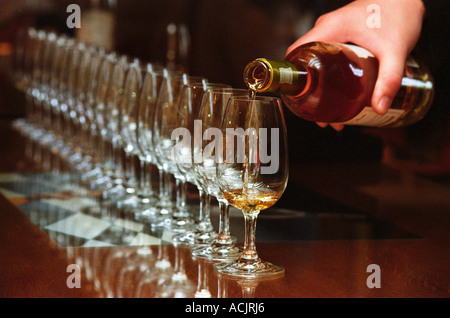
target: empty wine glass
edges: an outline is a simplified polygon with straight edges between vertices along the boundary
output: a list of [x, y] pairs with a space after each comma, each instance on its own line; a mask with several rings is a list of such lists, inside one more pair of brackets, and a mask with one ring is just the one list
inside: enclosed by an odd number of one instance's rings
[[269, 208], [276, 203], [283, 193], [286, 187], [288, 179], [288, 155], [286, 126], [283, 114], [281, 100], [273, 97], [230, 97], [221, 127], [223, 144], [223, 157], [217, 161], [217, 180], [225, 198], [231, 205], [242, 210], [245, 221], [245, 238], [243, 252], [238, 259], [230, 263], [215, 266], [216, 270], [223, 275], [249, 277], [284, 276], [284, 267], [272, 264], [261, 260], [256, 250], [255, 239], [256, 219], [261, 210]]
[[97, 127], [94, 114], [95, 99], [99, 76], [99, 72], [104, 55], [104, 50], [92, 45], [86, 45], [80, 53], [78, 64], [78, 69], [77, 90], [75, 106], [79, 123], [80, 133], [79, 145], [80, 159], [73, 169], [81, 173], [80, 178], [84, 183], [88, 183], [101, 175], [101, 171], [98, 167], [98, 162], [101, 161], [98, 150]]
[[174, 236], [174, 240], [188, 242], [192, 246], [209, 243], [218, 236], [211, 223], [210, 212], [210, 195], [206, 189], [206, 185], [197, 175], [194, 168], [192, 153], [196, 137], [195, 124], [195, 120], [201, 105], [203, 95], [206, 89], [211, 88], [230, 88], [230, 86], [220, 83], [194, 84], [184, 84], [181, 94], [177, 117], [177, 129], [173, 131], [172, 138], [176, 139], [176, 144], [173, 148], [172, 154], [178, 169], [182, 175], [184, 175], [187, 181], [197, 186], [200, 198], [200, 212], [197, 226], [193, 229], [182, 235]]
[[101, 171], [101, 175], [91, 181], [90, 187], [96, 190], [105, 191], [111, 188], [116, 184], [115, 180], [120, 180], [120, 174], [116, 173], [118, 164], [118, 163], [113, 160], [118, 156], [114, 156], [112, 144], [107, 124], [107, 119], [105, 114], [107, 106], [110, 87], [112, 81], [112, 75], [117, 62], [117, 55], [113, 52], [103, 56], [98, 73], [97, 86], [93, 97], [94, 101], [92, 107], [92, 111], [98, 136], [98, 142], [99, 146], [97, 150], [101, 159], [99, 163], [99, 168]]
[[98, 136], [98, 149], [100, 160], [98, 167], [103, 173], [92, 179], [89, 185], [98, 200], [99, 205], [87, 209], [83, 212], [99, 214], [103, 217], [110, 219], [107, 214], [117, 208], [121, 201], [125, 199], [127, 194], [123, 181], [122, 158], [122, 148], [121, 137], [119, 128], [120, 123], [119, 108], [124, 90], [124, 81], [128, 66], [127, 59], [125, 56], [118, 56], [113, 52], [102, 57], [102, 60], [99, 66], [97, 84], [93, 97], [92, 113]]
[[128, 57], [123, 55], [121, 56], [111, 56], [111, 59], [106, 67], [111, 67], [104, 76], [108, 76], [106, 92], [102, 111], [103, 121], [105, 132], [104, 136], [111, 148], [112, 165], [108, 167], [108, 172], [113, 184], [113, 186], [106, 190], [106, 196], [111, 200], [116, 200], [118, 203], [127, 196], [128, 185], [124, 183], [124, 175], [122, 158], [123, 144], [121, 136], [121, 123], [120, 104], [122, 101], [124, 90], [124, 83], [128, 68]]
[[74, 133], [75, 133], [71, 123], [72, 119], [72, 114], [69, 106], [69, 102], [71, 98], [71, 91], [69, 83], [71, 81], [73, 70], [71, 60], [72, 62], [72, 57], [76, 43], [74, 40], [69, 38], [66, 43], [62, 48], [62, 53], [61, 70], [57, 87], [58, 92], [57, 103], [57, 119], [61, 132], [62, 144], [61, 142], [58, 148], [58, 159], [66, 165], [66, 159], [72, 154], [75, 143], [75, 138], [73, 138]]
[[[194, 77], [183, 74], [169, 74], [167, 71], [161, 86], [155, 111], [153, 135], [152, 136], [158, 168], [163, 174], [160, 181], [165, 182], [166, 193], [157, 207], [160, 217], [160, 221], [156, 221], [153, 225], [160, 226], [166, 225], [175, 230], [182, 229], [189, 225], [189, 213], [186, 206], [186, 179], [184, 175], [179, 172], [173, 159], [172, 150], [175, 145], [175, 141], [172, 137], [172, 133], [176, 128], [177, 112], [180, 100], [181, 92], [183, 85], [190, 83], [206, 83], [206, 79], [198, 77]], [[170, 175], [174, 175], [176, 182], [176, 204], [174, 207], [170, 199], [169, 185]]]
[[69, 71], [67, 98], [67, 103], [69, 115], [69, 123], [73, 133], [71, 137], [72, 141], [72, 150], [70, 155], [66, 159], [67, 164], [69, 165], [74, 172], [80, 172], [76, 166], [83, 160], [84, 132], [84, 119], [82, 105], [84, 98], [84, 88], [85, 74], [89, 61], [86, 44], [77, 41], [71, 50], [72, 50], [68, 67]]
[[138, 145], [137, 136], [139, 101], [139, 96], [142, 88], [143, 72], [140, 60], [135, 59], [129, 63], [127, 73], [124, 82], [124, 88], [123, 97], [119, 105], [120, 131], [123, 147], [125, 154], [126, 164], [125, 177], [128, 182], [131, 182], [130, 187], [135, 187], [135, 191], [126, 200], [121, 203], [122, 207], [134, 213], [145, 210], [149, 202], [149, 197], [144, 197], [142, 192], [141, 181], [137, 174], [136, 168], [139, 165], [142, 171], [145, 163], [145, 157], [142, 156]]
[[[160, 139], [155, 137], [155, 135], [159, 135], [159, 131], [164, 128], [163, 116], [157, 117], [157, 115], [162, 114], [160, 110], [158, 113], [158, 108], [163, 107], [169, 102], [164, 101], [172, 98], [170, 94], [172, 92], [167, 88], [170, 82], [168, 80], [169, 76], [171, 76], [168, 70], [164, 68], [159, 88], [158, 95], [152, 116], [152, 118], [148, 117], [148, 120], [152, 120], [153, 122], [151, 126], [152, 130], [151, 135], [151, 146], [155, 157], [155, 161], [159, 174], [159, 182], [160, 186], [158, 202], [151, 210], [151, 212], [147, 212], [144, 216], [140, 215], [142, 219], [148, 221], [153, 225], [163, 226], [164, 221], [171, 215], [173, 206], [171, 197], [169, 165], [160, 152], [161, 146], [157, 147], [156, 145], [160, 143]], [[164, 94], [164, 98], [160, 96]]]
[[231, 236], [229, 226], [229, 205], [218, 185], [216, 173], [216, 163], [220, 158], [222, 135], [220, 129], [229, 98], [233, 96], [248, 96], [248, 91], [244, 89], [218, 88], [209, 87], [205, 92], [203, 96], [201, 106], [197, 116], [198, 129], [197, 132], [202, 137], [201, 141], [194, 143], [193, 153], [194, 157], [194, 165], [195, 171], [199, 178], [201, 183], [204, 184], [209, 195], [216, 197], [219, 204], [220, 213], [219, 224], [219, 230], [217, 238], [208, 246], [201, 246], [192, 250], [193, 255], [219, 261], [236, 259], [240, 254], [240, 250], [235, 244], [235, 239]]
[[[55, 163], [57, 171], [62, 172], [62, 164], [60, 154], [59, 156], [60, 149], [63, 149], [65, 145], [64, 142], [63, 128], [61, 118], [61, 107], [60, 103], [61, 99], [60, 83], [63, 79], [64, 58], [67, 46], [73, 45], [65, 35], [58, 37], [55, 43], [53, 58], [51, 65], [49, 90], [47, 102], [49, 109], [50, 123], [53, 134], [53, 138], [51, 144], [51, 151], [54, 156]], [[61, 176], [63, 183], [65, 178]]]
[[[161, 181], [163, 173], [162, 166], [157, 163], [153, 142], [154, 115], [155, 115], [156, 104], [161, 86], [165, 75], [166, 70], [160, 66], [151, 64], [147, 64], [143, 77], [143, 82], [139, 98], [137, 121], [137, 144], [142, 157], [145, 158], [146, 163], [145, 172], [146, 174], [145, 179], [146, 187], [153, 193], [151, 189], [152, 185], [152, 167], [156, 164], [160, 173], [159, 192], [155, 206], [162, 200], [165, 200], [166, 194], [165, 183]], [[157, 213], [155, 208], [151, 207], [134, 214], [137, 220], [144, 221], [151, 224], [156, 217]]]
[[94, 136], [92, 123], [91, 109], [89, 105], [91, 96], [91, 91], [96, 89], [96, 79], [98, 63], [98, 51], [96, 47], [91, 45], [77, 45], [78, 49], [78, 58], [75, 62], [77, 66], [76, 92], [74, 100], [74, 108], [79, 134], [78, 143], [76, 147], [79, 157], [72, 169], [80, 173], [80, 178], [83, 179], [84, 175], [93, 169], [93, 159], [96, 153], [93, 143], [93, 136]]
[[87, 134], [86, 134], [89, 152], [87, 154], [87, 158], [90, 163], [90, 169], [81, 175], [81, 183], [90, 188], [96, 182], [104, 176], [102, 167], [103, 157], [103, 150], [99, 124], [98, 124], [96, 115], [97, 107], [97, 90], [99, 89], [100, 79], [100, 73], [103, 62], [106, 56], [104, 49], [93, 46], [90, 46], [89, 66], [87, 72], [87, 77], [88, 79], [85, 84], [86, 86], [84, 111], [85, 113]]

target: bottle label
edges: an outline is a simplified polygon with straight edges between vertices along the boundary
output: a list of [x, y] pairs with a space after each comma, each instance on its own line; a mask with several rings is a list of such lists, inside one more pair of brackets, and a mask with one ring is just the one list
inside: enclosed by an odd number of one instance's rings
[[270, 78], [267, 85], [264, 84], [265, 88], [258, 88], [258, 92], [263, 92], [267, 91], [274, 92], [278, 91], [281, 87], [285, 85], [290, 86], [294, 85], [298, 81], [299, 73], [295, 66], [291, 63], [284, 61], [275, 61], [263, 59], [256, 59], [262, 62], [270, 69]]
[[358, 57], [363, 58], [374, 57], [374, 55], [369, 51], [361, 47], [355, 45], [349, 44], [342, 44], [354, 52]]
[[386, 114], [380, 115], [375, 112], [371, 106], [367, 106], [358, 115], [348, 121], [342, 123], [342, 124], [349, 125], [369, 126], [374, 127], [382, 127], [390, 124], [394, 122], [400, 118], [403, 114], [405, 110], [397, 109], [389, 109]]

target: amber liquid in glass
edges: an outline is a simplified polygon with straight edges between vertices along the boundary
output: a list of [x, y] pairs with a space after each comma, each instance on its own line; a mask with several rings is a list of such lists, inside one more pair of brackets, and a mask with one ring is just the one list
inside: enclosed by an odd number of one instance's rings
[[281, 196], [283, 192], [278, 192], [273, 190], [261, 189], [235, 189], [237, 190], [228, 191], [224, 192], [224, 196], [229, 203], [233, 206], [245, 211], [258, 211], [266, 209], [274, 205], [278, 201]]

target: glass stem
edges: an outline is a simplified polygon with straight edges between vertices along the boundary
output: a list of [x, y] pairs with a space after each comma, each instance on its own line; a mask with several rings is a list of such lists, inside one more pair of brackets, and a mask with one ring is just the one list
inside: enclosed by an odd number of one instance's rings
[[187, 185], [185, 181], [178, 178], [176, 178], [177, 193], [175, 194], [177, 195], [176, 199], [177, 211], [177, 215], [184, 215], [187, 213], [186, 208], [186, 187]]
[[90, 149], [89, 150], [88, 139], [88, 135], [89, 135], [86, 127], [85, 126], [85, 117], [83, 116], [77, 115], [80, 117], [79, 122], [80, 120], [79, 127], [79, 146], [81, 155], [83, 156], [87, 155]]
[[170, 189], [170, 174], [163, 169], [161, 169], [163, 168], [159, 169], [159, 178], [160, 180], [159, 185], [159, 189], [160, 193], [159, 194], [159, 204], [163, 206], [169, 205], [170, 201], [170, 194], [171, 196]]
[[256, 225], [257, 217], [260, 211], [243, 211], [245, 220], [245, 231], [244, 250], [242, 254], [239, 259], [241, 261], [249, 261], [254, 262], [259, 260], [259, 258], [256, 250], [255, 237]]
[[149, 162], [144, 158], [142, 161], [142, 170], [143, 172], [142, 177], [143, 181], [142, 184], [144, 192], [145, 193], [149, 196], [153, 195], [151, 179], [151, 167]]
[[134, 173], [134, 165], [132, 153], [125, 151], [124, 164], [124, 175], [127, 189], [128, 188], [130, 188], [132, 183], [133, 183]]
[[206, 191], [200, 190], [199, 189], [200, 199], [200, 209], [199, 222], [198, 229], [201, 231], [206, 233], [212, 231], [212, 227], [210, 217], [210, 195], [205, 192]]
[[218, 199], [220, 212], [219, 229], [218, 237], [215, 243], [217, 244], [224, 245], [228, 245], [232, 244], [232, 243], [229, 226], [229, 205], [227, 201], [222, 199]]
[[151, 162], [146, 161], [145, 168], [145, 183], [146, 193], [148, 193], [148, 196], [151, 197], [155, 195], [153, 184], [152, 166]]
[[102, 141], [103, 145], [102, 154], [105, 161], [106, 165], [103, 166], [103, 170], [105, 174], [111, 172], [111, 168], [113, 164], [114, 158], [113, 149], [110, 142], [107, 137], [102, 135]]
[[150, 163], [145, 159], [147, 158], [140, 158], [139, 162], [140, 162], [140, 194], [142, 198], [143, 202], [149, 203], [150, 199], [154, 194], [153, 189], [152, 191], [151, 174], [151, 168]]
[[121, 157], [122, 155], [121, 150], [122, 152], [121, 147], [120, 147], [113, 142], [112, 141], [112, 145], [114, 168], [114, 177], [116, 182], [119, 181], [122, 183], [122, 179], [120, 178], [124, 176], [124, 168], [125, 170], [124, 163]]
[[109, 151], [108, 150], [108, 145], [106, 139], [102, 136], [100, 132], [99, 131], [98, 136], [99, 140], [98, 141], [99, 145], [97, 149], [99, 150], [99, 157], [98, 166], [102, 171], [106, 175], [106, 171], [105, 167], [107, 167], [107, 163], [111, 161], [111, 156]]
[[163, 169], [158, 167], [159, 183], [158, 181], [159, 187], [159, 199], [161, 200], [163, 198], [164, 194], [164, 171]]
[[137, 181], [138, 189], [139, 193], [142, 194], [146, 191], [147, 187], [147, 164], [144, 158], [140, 157], [138, 158], [139, 170], [139, 177]]
[[170, 202], [171, 200], [171, 193], [172, 195], [171, 188], [171, 181], [170, 177], [171, 177], [170, 173], [166, 171], [164, 171], [164, 178], [163, 176], [164, 182], [164, 197], [167, 202]]

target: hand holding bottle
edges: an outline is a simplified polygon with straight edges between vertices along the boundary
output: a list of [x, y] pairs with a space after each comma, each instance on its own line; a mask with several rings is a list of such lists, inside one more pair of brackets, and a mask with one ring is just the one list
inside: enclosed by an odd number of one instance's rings
[[[302, 44], [313, 41], [335, 42], [344, 43], [350, 42], [365, 48], [374, 54], [379, 62], [379, 69], [378, 76], [371, 102], [373, 109], [381, 115], [386, 113], [401, 84], [406, 58], [417, 43], [420, 33], [425, 10], [422, 0], [357, 0], [339, 9], [321, 16], [311, 30], [291, 45], [287, 50], [287, 54]], [[368, 22], [374, 4], [378, 11], [380, 19], [378, 25], [373, 25]], [[343, 129], [343, 124], [331, 124], [335, 129], [339, 130]], [[328, 124], [317, 123], [324, 128]]]

